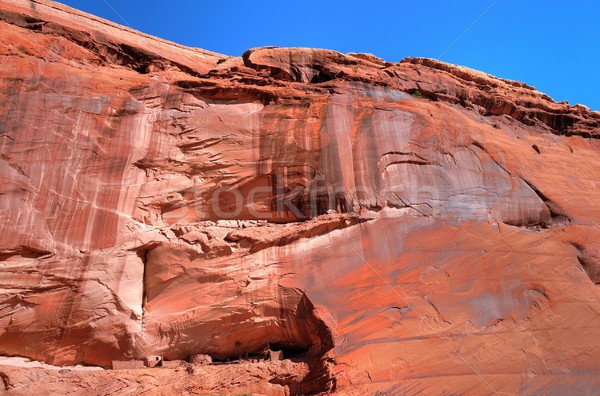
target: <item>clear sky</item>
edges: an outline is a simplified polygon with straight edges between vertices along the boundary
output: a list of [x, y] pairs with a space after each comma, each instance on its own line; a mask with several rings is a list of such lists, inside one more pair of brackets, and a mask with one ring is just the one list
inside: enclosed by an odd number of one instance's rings
[[398, 61], [405, 57], [430, 57], [480, 70], [500, 77], [522, 81], [548, 94], [557, 101], [567, 100], [572, 104], [581, 103], [600, 111], [600, 1], [511, 0], [449, 1], [406, 0], [386, 1], [354, 1], [332, 2], [308, 0], [299, 1], [177, 0], [164, 1], [152, 0], [61, 0], [65, 4], [150, 34], [186, 45], [198, 47], [229, 55], [240, 55], [248, 48], [268, 45], [324, 48], [347, 52], [368, 52], [390, 61]]

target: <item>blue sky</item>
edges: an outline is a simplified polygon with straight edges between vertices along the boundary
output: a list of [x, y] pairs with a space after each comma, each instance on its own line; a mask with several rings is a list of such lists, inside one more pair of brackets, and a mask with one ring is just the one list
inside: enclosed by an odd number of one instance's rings
[[357, 1], [331, 2], [308, 0], [298, 1], [172, 0], [168, 1], [62, 0], [65, 4], [150, 34], [183, 44], [202, 48], [229, 55], [240, 55], [248, 48], [267, 45], [326, 48], [346, 52], [368, 52], [390, 61], [397, 61], [408, 56], [430, 57], [480, 70], [500, 77], [523, 81], [550, 95], [553, 99], [585, 104], [595, 110], [600, 110], [600, 1], [483, 0], [479, 1]]

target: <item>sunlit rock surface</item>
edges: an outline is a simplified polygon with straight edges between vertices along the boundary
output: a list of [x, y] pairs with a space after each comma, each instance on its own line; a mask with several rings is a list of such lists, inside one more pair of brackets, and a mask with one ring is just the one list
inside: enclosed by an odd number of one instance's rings
[[[527, 85], [429, 59], [408, 59], [392, 64], [370, 55], [300, 48], [258, 48], [230, 57], [153, 38], [49, 1], [4, 0], [0, 9], [0, 355], [25, 357], [55, 365], [83, 364], [110, 367], [112, 361], [160, 355], [171, 361], [205, 353], [218, 362], [259, 355], [272, 346], [295, 360], [275, 369], [257, 367], [257, 385], [226, 387], [238, 367], [225, 366], [213, 388], [196, 388], [214, 392], [312, 393], [316, 392], [416, 394], [465, 393], [600, 393], [600, 242], [600, 114], [579, 105], [559, 104]], [[179, 379], [128, 382], [129, 391], [181, 394]], [[35, 389], [23, 376], [33, 379], [20, 368], [2, 371], [5, 388], [17, 392]], [[73, 389], [101, 392], [99, 384], [119, 376], [116, 372], [94, 377], [94, 387], [86, 389], [85, 371], [71, 377]], [[155, 379], [167, 376], [150, 370]]]

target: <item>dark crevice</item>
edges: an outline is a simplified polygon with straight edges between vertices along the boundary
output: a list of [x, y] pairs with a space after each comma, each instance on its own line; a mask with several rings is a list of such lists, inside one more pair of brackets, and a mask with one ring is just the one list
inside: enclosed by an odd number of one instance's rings
[[589, 260], [586, 256], [578, 255], [577, 259], [582, 268], [594, 284], [599, 285], [600, 283], [600, 274], [597, 269], [593, 262]]
[[[335, 378], [331, 370], [331, 360], [327, 358], [328, 352], [334, 348], [334, 341], [332, 331], [319, 317], [315, 315], [315, 308], [304, 292], [302, 297], [298, 306], [297, 314], [301, 318], [311, 323], [314, 328], [312, 338], [314, 342], [309, 349], [302, 347], [295, 347], [291, 345], [280, 344], [289, 353], [296, 356], [299, 361], [304, 360], [309, 364], [309, 372], [297, 386], [290, 386], [290, 392], [297, 395], [304, 394], [319, 394], [325, 392], [330, 392], [335, 389]], [[276, 342], [272, 345], [279, 345]]]
[[538, 189], [532, 184], [526, 180], [522, 179], [535, 193], [546, 205], [550, 213], [551, 218], [550, 220], [551, 224], [567, 224], [571, 223], [571, 220], [561, 207], [547, 197]]
[[[266, 77], [270, 77], [275, 80], [290, 82], [302, 82], [315, 84], [332, 81], [339, 77], [343, 77], [344, 73], [337, 71], [330, 70], [324, 65], [315, 63], [309, 64], [299, 64], [292, 59], [292, 54], [290, 51], [289, 67], [288, 71], [276, 66], [254, 63], [250, 58], [254, 50], [248, 50], [242, 56], [243, 61], [245, 66], [258, 72], [258, 74]], [[336, 60], [341, 61], [343, 57]]]
[[184, 89], [184, 92], [188, 93], [197, 98], [204, 101], [211, 100], [227, 102], [246, 103], [258, 101], [263, 104], [266, 105], [279, 99], [278, 94], [272, 90], [264, 89], [254, 81], [249, 82], [241, 81], [236, 89], [232, 89], [219, 85], [217, 81], [207, 79], [193, 81], [185, 80], [173, 82], [174, 85]]
[[150, 64], [141, 64], [138, 66], [133, 66], [132, 69], [141, 74], [148, 74], [150, 71]]
[[416, 88], [414, 89], [409, 89], [405, 91], [405, 92], [409, 94], [413, 97], [417, 99], [426, 99], [432, 101], [437, 101], [440, 99], [438, 95], [434, 92], [433, 92], [426, 90]]
[[544, 230], [549, 228], [550, 224], [549, 222], [542, 221], [530, 219], [518, 219], [520, 220], [508, 221], [502, 221], [502, 223], [511, 226], [529, 230], [532, 231], [536, 231], [540, 232]]
[[4, 390], [8, 391], [11, 387], [10, 382], [8, 375], [3, 372], [0, 372], [0, 377], [2, 380], [4, 386]]
[[[430, 204], [426, 202], [422, 202], [414, 203], [408, 202], [401, 198], [396, 192], [392, 194], [402, 203], [393, 202], [389, 200], [386, 202], [386, 206], [390, 208], [397, 209], [404, 209], [408, 208], [413, 210], [422, 216], [427, 217], [431, 217], [433, 213], [433, 208]], [[416, 207], [422, 205], [426, 206], [432, 213], [425, 213]], [[377, 207], [368, 207], [369, 210], [379, 211]]]
[[0, 251], [0, 261], [4, 261], [17, 256], [21, 258], [30, 259], [43, 259], [52, 256], [51, 252], [39, 250], [24, 246], [19, 247], [14, 249]]
[[597, 285], [600, 285], [600, 263], [597, 263], [587, 252], [585, 246], [577, 243], [571, 242], [571, 244], [578, 250], [577, 260], [582, 269], [587, 275], [592, 282]]
[[269, 175], [272, 190], [271, 205], [271, 210], [276, 213], [278, 219], [287, 220], [305, 221], [333, 211], [340, 213], [349, 213], [349, 207], [345, 193], [336, 188], [313, 168], [309, 166], [286, 166], [280, 167]]
[[310, 82], [311, 83], [321, 83], [331, 81], [335, 79], [336, 79], [336, 75], [328, 70], [318, 65], [314, 67], [314, 74]]
[[149, 261], [149, 253], [154, 249], [159, 246], [159, 243], [152, 243], [139, 247], [135, 252], [142, 263], [143, 267], [142, 276], [142, 320], [143, 320], [144, 313], [149, 299], [149, 294], [147, 288], [147, 278], [149, 273], [148, 269]]
[[282, 374], [275, 375], [269, 382], [288, 387], [290, 394], [295, 395], [321, 394], [335, 389], [335, 377], [332, 369], [333, 361], [328, 357], [334, 346], [333, 332], [324, 321], [317, 316], [315, 307], [303, 291], [295, 289], [291, 293], [300, 293], [300, 298], [293, 309], [281, 308], [281, 314], [282, 321], [276, 326], [284, 326], [288, 329], [282, 332], [278, 331], [266, 332], [263, 340], [256, 340], [247, 344], [237, 341], [230, 349], [228, 354], [216, 350], [194, 351], [187, 351], [188, 354], [206, 354], [211, 356], [214, 364], [232, 364], [246, 362], [266, 361], [273, 357], [272, 352], [276, 352], [280, 356], [279, 360], [288, 360], [294, 363], [306, 364], [309, 371], [303, 378], [299, 378], [291, 371], [290, 375]]
[[269, 345], [269, 349], [276, 351], [281, 351], [285, 359], [298, 360], [302, 361], [307, 358], [310, 348], [306, 346], [291, 345], [283, 343], [281, 344], [275, 343]]
[[15, 25], [31, 30], [39, 30], [45, 22], [39, 19], [30, 17], [25, 15], [5, 10], [0, 10], [0, 19], [7, 23]]
[[572, 221], [558, 205], [549, 199], [536, 188], [524, 179], [522, 179], [543, 202], [548, 210], [549, 216], [543, 212], [537, 217], [522, 218], [509, 221], [503, 221], [503, 223], [512, 226], [537, 231], [541, 231], [553, 226], [561, 226], [570, 224]]
[[381, 155], [381, 159], [382, 159], [389, 155], [393, 155], [410, 156], [415, 157], [424, 161], [428, 162], [428, 160], [424, 157], [414, 152], [396, 151], [390, 151]]
[[393, 161], [387, 164], [386, 168], [393, 165], [403, 164], [420, 165], [437, 165], [437, 164], [426, 161], [420, 160], [399, 160], [397, 161]]
[[136, 253], [142, 262], [143, 267], [142, 278], [142, 317], [143, 317], [146, 307], [148, 300], [147, 285], [146, 278], [147, 274], [148, 254], [148, 249], [144, 249], [142, 250], [138, 250]]
[[486, 151], [484, 147], [480, 142], [474, 141], [474, 142], [470, 143], [474, 146], [485, 152]]
[[[304, 238], [312, 238], [323, 235], [333, 231], [361, 224], [369, 219], [362, 218], [357, 214], [342, 215], [338, 214], [330, 214], [322, 218], [306, 221], [295, 221], [297, 227], [280, 228], [281, 232], [276, 236], [260, 237], [260, 232], [254, 232], [254, 227], [247, 228], [243, 230], [238, 230], [228, 233], [224, 240], [230, 243], [235, 243], [240, 247], [244, 249], [248, 249], [248, 253], [252, 254], [265, 249], [275, 246], [285, 246]], [[294, 222], [287, 222], [288, 225]]]
[[[508, 225], [533, 229], [544, 229], [550, 226], [556, 226], [569, 224], [573, 221], [560, 206], [546, 196], [537, 188], [532, 183], [522, 178], [520, 179], [540, 198], [547, 208], [550, 215], [550, 218], [546, 220], [543, 215], [536, 219], [529, 218], [512, 221], [505, 221], [504, 223]], [[511, 173], [503, 166], [490, 156], [490, 157], [506, 174], [510, 175]], [[470, 144], [485, 152], [484, 146], [476, 141]]]
[[579, 136], [584, 138], [593, 139], [600, 139], [600, 134], [592, 134], [591, 132], [585, 131], [568, 131], [563, 134], [566, 136]]

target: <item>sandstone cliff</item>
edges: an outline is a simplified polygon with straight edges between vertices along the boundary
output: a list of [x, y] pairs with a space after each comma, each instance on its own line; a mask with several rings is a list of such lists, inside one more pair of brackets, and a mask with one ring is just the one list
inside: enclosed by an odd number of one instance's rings
[[[179, 360], [203, 352], [222, 362], [276, 347], [295, 359], [281, 370], [256, 369], [262, 381], [207, 391], [316, 393], [330, 391], [363, 394], [381, 391], [397, 394], [596, 392], [600, 391], [600, 242], [600, 114], [583, 106], [557, 102], [527, 85], [429, 59], [409, 59], [393, 64], [369, 55], [300, 48], [258, 48], [230, 57], [153, 38], [49, 1], [4, 0], [0, 7], [0, 355], [25, 357], [55, 365], [83, 364], [110, 367], [112, 360], [139, 359], [151, 354]], [[17, 392], [27, 381], [13, 379], [24, 374], [8, 370], [2, 377], [7, 389]], [[171, 380], [135, 389], [181, 393]], [[95, 376], [93, 381], [120, 376], [117, 371]]]

